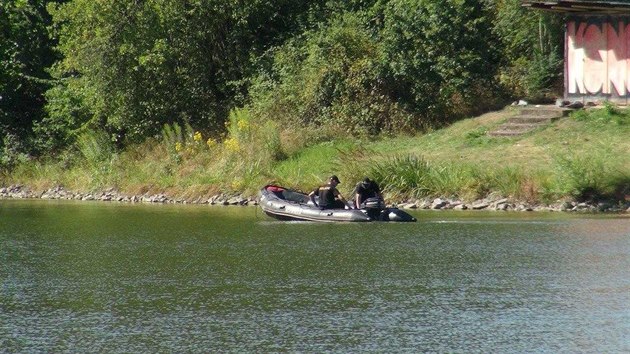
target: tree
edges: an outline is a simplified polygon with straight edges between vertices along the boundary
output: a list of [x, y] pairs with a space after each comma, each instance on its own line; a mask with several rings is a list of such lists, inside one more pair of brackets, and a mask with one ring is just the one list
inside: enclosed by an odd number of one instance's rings
[[521, 0], [496, 0], [494, 9], [493, 30], [499, 39], [503, 59], [500, 78], [502, 83], [517, 97], [534, 99], [535, 100], [558, 91], [561, 85], [563, 49], [563, 16], [556, 13], [550, 15], [539, 11], [526, 10], [521, 5]]
[[57, 58], [53, 50], [54, 41], [49, 38], [47, 26], [52, 22], [45, 8], [47, 1], [39, 0], [5, 0], [0, 5], [0, 128], [1, 132], [0, 141], [0, 164], [6, 164], [12, 162], [16, 156], [29, 152], [29, 139], [33, 137], [31, 129], [34, 123], [39, 122], [44, 115], [44, 93], [51, 83], [47, 70]]
[[[59, 97], [72, 98], [88, 116], [82, 124], [88, 127], [101, 127], [116, 135], [123, 135], [138, 140], [156, 134], [165, 123], [186, 123], [213, 133], [222, 132], [230, 109], [241, 103], [246, 93], [246, 79], [254, 68], [251, 60], [290, 34], [310, 8], [307, 1], [274, 1], [228, 2], [220, 0], [197, 1], [177, 0], [155, 0], [139, 1], [117, 0], [107, 1], [76, 0], [50, 9], [59, 28], [60, 50], [65, 56], [55, 70], [56, 77], [64, 79], [65, 83], [50, 94], [52, 98]], [[50, 109], [52, 113], [63, 111]]]
[[305, 32], [274, 51], [272, 67], [260, 73], [251, 92], [252, 98], [251, 106], [260, 117], [273, 120], [279, 120], [286, 126], [335, 127], [350, 133], [363, 134], [376, 134], [390, 126], [391, 103], [383, 96], [378, 83], [380, 53], [378, 43], [372, 38], [361, 13], [345, 11], [334, 16], [316, 28]]
[[496, 48], [496, 40], [492, 33], [488, 13], [488, 7], [476, 0], [450, 0], [440, 1], [418, 0], [392, 0], [383, 8], [383, 27], [380, 33], [386, 65], [386, 78], [390, 93], [410, 109], [434, 122], [451, 120], [456, 117], [476, 112], [480, 108], [487, 108], [492, 102], [483, 101], [493, 96], [496, 91], [495, 76], [499, 66], [500, 54]]

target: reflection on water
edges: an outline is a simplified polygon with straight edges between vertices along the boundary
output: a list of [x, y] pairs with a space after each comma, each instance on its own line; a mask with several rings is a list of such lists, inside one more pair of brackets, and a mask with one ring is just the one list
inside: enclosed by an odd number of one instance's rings
[[486, 213], [418, 213], [419, 222], [411, 224], [333, 224], [276, 222], [252, 208], [118, 205], [108, 204], [0, 201], [0, 352], [280, 352], [289, 351], [320, 352], [625, 352], [630, 351], [630, 219], [618, 217], [578, 217], [566, 215]]

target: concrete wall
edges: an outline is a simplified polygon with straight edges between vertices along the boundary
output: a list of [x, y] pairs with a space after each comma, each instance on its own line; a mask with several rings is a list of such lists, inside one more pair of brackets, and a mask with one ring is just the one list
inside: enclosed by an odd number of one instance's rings
[[630, 16], [573, 16], [568, 19], [565, 37], [565, 98], [571, 100], [594, 101], [607, 99], [622, 104], [630, 104]]

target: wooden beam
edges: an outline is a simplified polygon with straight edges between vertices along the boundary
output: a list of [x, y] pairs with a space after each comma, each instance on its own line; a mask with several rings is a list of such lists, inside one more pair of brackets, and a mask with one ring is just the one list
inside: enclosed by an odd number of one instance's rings
[[560, 0], [556, 1], [550, 0], [543, 1], [529, 0], [522, 0], [522, 6], [532, 9], [538, 9], [546, 11], [565, 12], [584, 12], [591, 11], [597, 13], [626, 14], [630, 14], [630, 2], [621, 2], [617, 1], [601, 2], [581, 0]]

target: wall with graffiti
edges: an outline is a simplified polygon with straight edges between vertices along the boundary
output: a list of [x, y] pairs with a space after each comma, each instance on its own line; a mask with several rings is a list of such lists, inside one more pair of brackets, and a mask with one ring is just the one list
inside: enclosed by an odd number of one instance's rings
[[582, 17], [569, 17], [567, 24], [565, 43], [565, 97], [587, 101], [608, 99], [619, 103], [626, 104], [630, 103], [630, 16], [604, 16]]

